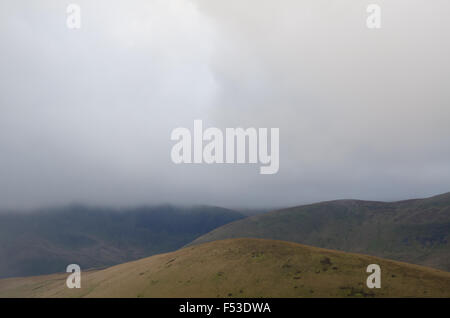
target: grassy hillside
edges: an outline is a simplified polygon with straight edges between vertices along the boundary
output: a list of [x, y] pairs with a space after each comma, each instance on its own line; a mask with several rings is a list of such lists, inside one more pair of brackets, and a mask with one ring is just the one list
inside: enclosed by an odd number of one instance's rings
[[450, 271], [450, 192], [433, 198], [412, 200], [391, 203], [351, 200], [344, 200], [325, 202], [281, 210], [251, 217], [227, 224], [195, 240], [192, 244], [196, 244], [223, 239], [245, 237], [283, 240], [332, 249], [373, 255], [442, 269]]
[[108, 266], [160, 253], [176, 250], [201, 235], [219, 226], [243, 217], [240, 213], [225, 209], [213, 207], [203, 207], [181, 208], [169, 206], [147, 207], [118, 210], [77, 206], [41, 211], [25, 214], [0, 214], [0, 277], [7, 277], [37, 275], [64, 271], [68, 264], [75, 263], [87, 268]]
[[[288, 242], [254, 239], [235, 239], [213, 242], [186, 248], [170, 253], [158, 255], [98, 271], [90, 271], [82, 274], [81, 289], [69, 289], [65, 287], [66, 274], [58, 274], [27, 278], [16, 278], [0, 280], [0, 297], [450, 297], [450, 273], [424, 267], [362, 255], [327, 250]], [[381, 265], [381, 289], [366, 288], [367, 266], [374, 263]]]

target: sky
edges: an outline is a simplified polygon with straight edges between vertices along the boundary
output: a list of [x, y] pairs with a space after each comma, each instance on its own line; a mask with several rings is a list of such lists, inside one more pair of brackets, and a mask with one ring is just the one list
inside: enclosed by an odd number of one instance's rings
[[[116, 1], [2, 0], [0, 8], [0, 209], [24, 209], [73, 203], [122, 206], [165, 203], [180, 204], [208, 204], [229, 207], [275, 207], [346, 198], [387, 201], [429, 196], [450, 191], [450, 3], [445, 0], [354, 1], [350, 0], [284, 0], [144, 0]], [[195, 119], [202, 119], [204, 127], [233, 128], [237, 127], [280, 128], [280, 168], [277, 174], [261, 175], [257, 164], [174, 165], [170, 155], [174, 143], [170, 138], [172, 130], [178, 127], [192, 128]], [[366, 8], [372, 2], [381, 6], [381, 29], [368, 29]], [[72, 2], [81, 7], [81, 29], [68, 29], [66, 8]]]

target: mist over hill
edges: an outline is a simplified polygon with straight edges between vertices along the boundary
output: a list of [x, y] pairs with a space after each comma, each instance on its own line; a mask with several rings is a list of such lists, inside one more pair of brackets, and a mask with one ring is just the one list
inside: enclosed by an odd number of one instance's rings
[[24, 276], [46, 274], [65, 271], [67, 265], [72, 263], [79, 264], [83, 269], [112, 265], [156, 254], [175, 250], [217, 227], [227, 223], [244, 217], [241, 213], [222, 208], [205, 206], [189, 207], [161, 206], [119, 209], [90, 207], [79, 205], [66, 206], [68, 207], [48, 209], [27, 213], [0, 213], [0, 277]]

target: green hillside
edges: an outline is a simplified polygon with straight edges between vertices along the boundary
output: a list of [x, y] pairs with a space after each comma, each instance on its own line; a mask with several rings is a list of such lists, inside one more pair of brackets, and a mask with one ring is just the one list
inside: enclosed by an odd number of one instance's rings
[[218, 240], [243, 237], [282, 240], [338, 250], [372, 255], [433, 267], [450, 271], [450, 192], [442, 195], [429, 198], [396, 202], [381, 202], [350, 200], [344, 200], [325, 202], [286, 209], [254, 216], [227, 224], [204, 235], [193, 242], [195, 244]]
[[87, 268], [108, 266], [178, 249], [199, 236], [219, 226], [243, 217], [242, 213], [215, 207], [197, 207], [185, 208], [170, 206], [160, 206], [122, 209], [94, 208], [74, 205], [69, 207], [44, 210], [27, 213], [0, 213], [0, 277], [28, 276], [54, 273], [64, 271], [68, 264], [75, 263]]
[[[186, 248], [173, 252], [155, 256], [101, 270], [82, 273], [81, 289], [68, 289], [65, 285], [67, 274], [59, 274], [26, 278], [15, 278], [0, 280], [0, 297], [450, 297], [450, 273], [414, 265], [368, 256], [327, 250], [288, 242], [254, 239], [236, 239], [213, 242]], [[369, 289], [366, 285], [367, 274], [366, 269], [369, 264], [378, 264], [381, 268], [381, 289]]]

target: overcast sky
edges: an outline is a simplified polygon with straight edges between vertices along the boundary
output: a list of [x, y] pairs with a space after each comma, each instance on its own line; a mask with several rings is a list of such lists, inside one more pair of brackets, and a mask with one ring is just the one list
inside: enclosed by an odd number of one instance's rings
[[[212, 204], [230, 207], [285, 206], [339, 198], [390, 200], [427, 196], [450, 191], [450, 2], [446, 0], [396, 0], [392, 1], [316, 0], [213, 0], [49, 1], [1, 0], [0, 5], [0, 208], [28, 208], [77, 202], [112, 205], [131, 205], [163, 203], [188, 204]], [[170, 160], [171, 132], [176, 127], [192, 128], [194, 119], [202, 119], [205, 127], [275, 127], [280, 129], [280, 171], [274, 175], [259, 175], [259, 165], [176, 165]], [[366, 6], [374, 1], [382, 7], [382, 29], [371, 30], [366, 27]], [[81, 6], [82, 27], [79, 31], [66, 28], [66, 7], [71, 1]]]

